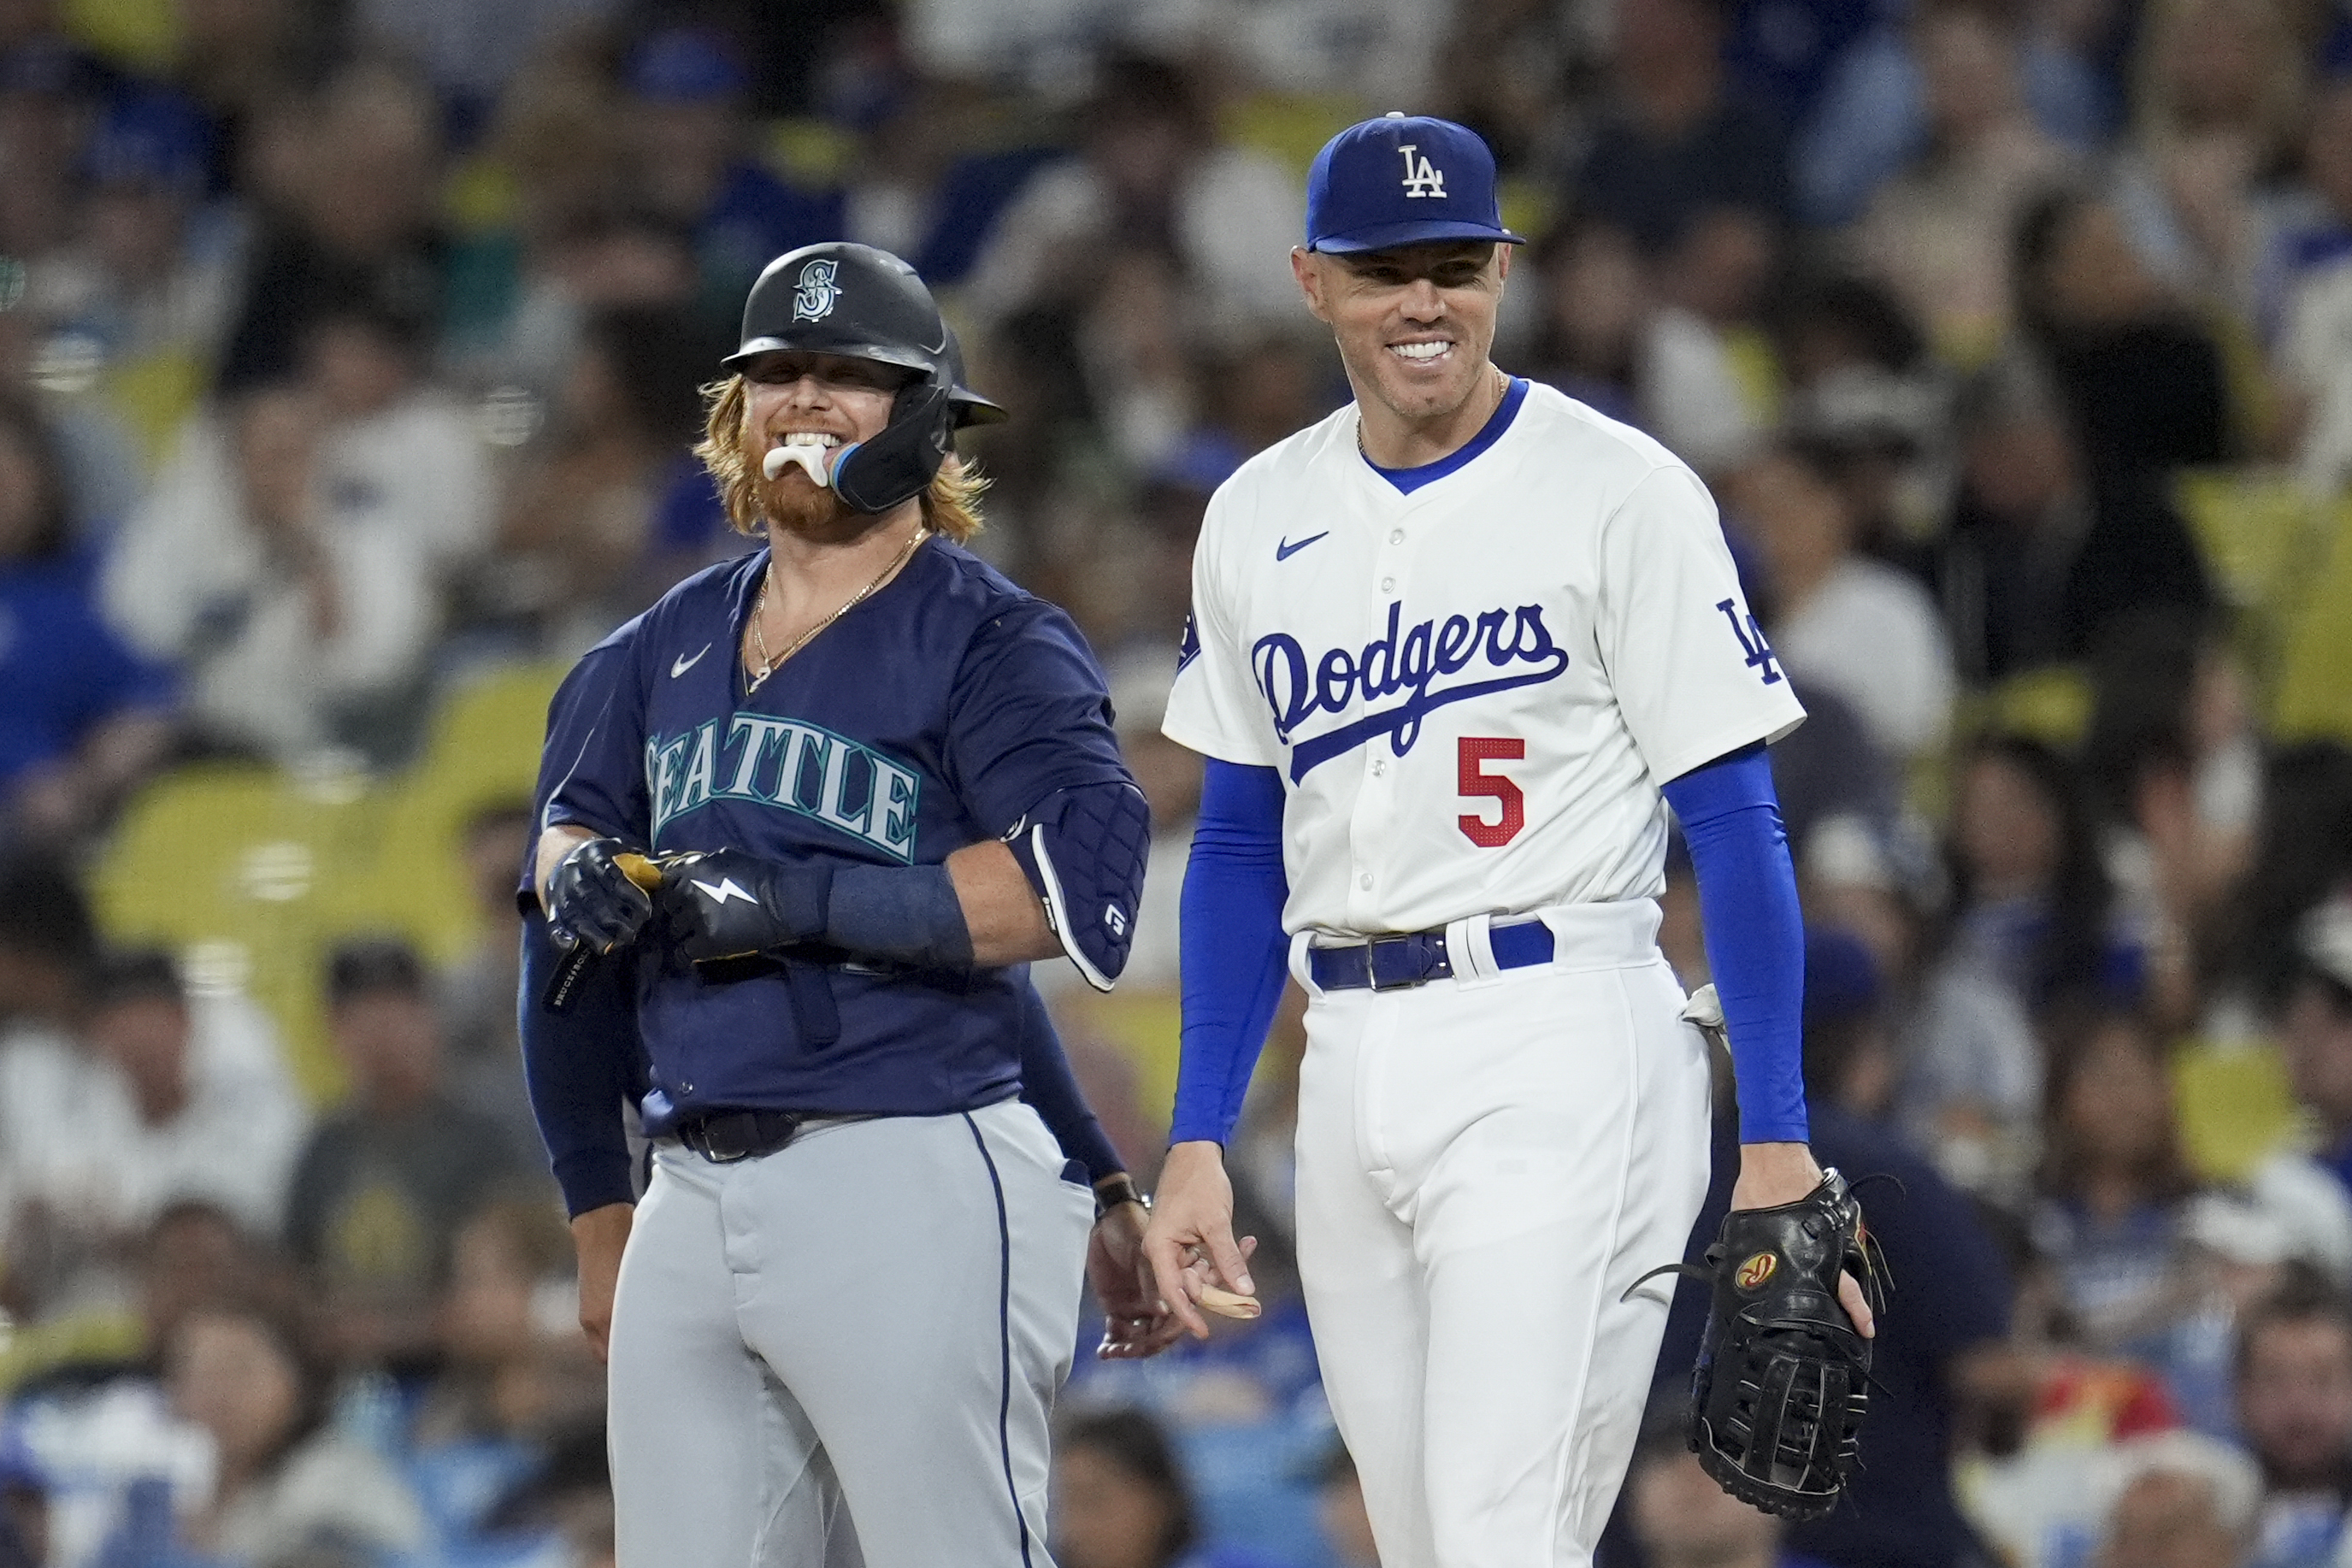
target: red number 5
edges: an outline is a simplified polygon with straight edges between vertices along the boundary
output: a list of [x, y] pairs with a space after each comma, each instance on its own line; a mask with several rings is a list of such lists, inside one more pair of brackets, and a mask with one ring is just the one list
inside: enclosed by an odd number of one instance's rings
[[1507, 777], [1486, 773], [1483, 764], [1493, 760], [1523, 760], [1526, 749], [1521, 738], [1461, 737], [1458, 745], [1458, 792], [1465, 797], [1486, 797], [1500, 803], [1500, 820], [1490, 823], [1479, 814], [1462, 814], [1457, 820], [1462, 832], [1482, 848], [1505, 846], [1519, 834], [1525, 824], [1524, 795], [1519, 785]]

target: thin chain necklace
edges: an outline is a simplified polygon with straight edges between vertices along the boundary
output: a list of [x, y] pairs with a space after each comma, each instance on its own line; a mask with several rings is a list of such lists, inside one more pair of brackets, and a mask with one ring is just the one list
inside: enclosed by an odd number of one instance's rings
[[919, 522], [908, 541], [884, 568], [845, 602], [788, 645], [780, 655], [770, 657], [762, 627], [764, 606], [774, 571], [773, 560], [762, 579], [751, 613], [751, 634], [761, 667], [751, 677], [748, 691], [756, 691], [780, 665], [792, 658], [841, 617], [870, 596], [906, 563], [929, 534], [928, 527]]

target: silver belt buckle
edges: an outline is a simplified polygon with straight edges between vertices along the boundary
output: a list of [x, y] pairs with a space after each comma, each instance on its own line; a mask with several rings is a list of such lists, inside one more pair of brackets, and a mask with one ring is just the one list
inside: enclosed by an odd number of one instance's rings
[[1364, 944], [1367, 983], [1368, 988], [1375, 994], [1415, 988], [1424, 984], [1427, 977], [1420, 973], [1386, 984], [1382, 984], [1378, 973], [1377, 953], [1383, 946], [1399, 947], [1406, 946], [1413, 940], [1412, 933], [1369, 938]]

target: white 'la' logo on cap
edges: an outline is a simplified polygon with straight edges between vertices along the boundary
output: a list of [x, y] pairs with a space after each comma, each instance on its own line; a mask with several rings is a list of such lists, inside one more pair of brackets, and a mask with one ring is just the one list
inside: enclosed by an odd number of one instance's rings
[[1435, 170], [1426, 156], [1416, 158], [1417, 144], [1402, 144], [1399, 149], [1405, 164], [1402, 183], [1406, 195], [1412, 198], [1433, 197], [1443, 198], [1445, 195], [1442, 171]]

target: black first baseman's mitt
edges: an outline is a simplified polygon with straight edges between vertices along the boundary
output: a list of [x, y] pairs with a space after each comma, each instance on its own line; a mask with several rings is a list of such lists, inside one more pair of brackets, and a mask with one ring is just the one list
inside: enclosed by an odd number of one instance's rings
[[1790, 1205], [1727, 1213], [1703, 1267], [1676, 1266], [1712, 1283], [1711, 1309], [1692, 1386], [1690, 1443], [1706, 1471], [1728, 1493], [1764, 1510], [1799, 1520], [1821, 1517], [1832, 1510], [1855, 1463], [1858, 1428], [1865, 1412], [1870, 1349], [1838, 1300], [1840, 1270], [1854, 1274], [1874, 1312], [1884, 1305], [1883, 1273], [1857, 1203], [1840, 1173], [1831, 1169], [1811, 1194]]

